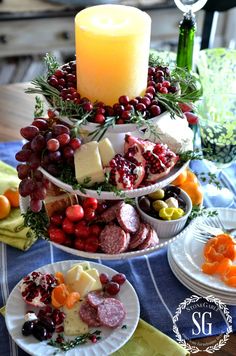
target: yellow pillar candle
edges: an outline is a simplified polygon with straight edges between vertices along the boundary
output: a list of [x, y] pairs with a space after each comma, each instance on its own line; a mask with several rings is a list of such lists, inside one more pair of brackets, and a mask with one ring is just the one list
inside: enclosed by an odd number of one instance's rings
[[123, 95], [128, 95], [130, 99], [140, 95], [144, 94], [147, 84], [148, 62], [150, 42], [151, 22], [150, 16], [146, 13], [134, 7], [118, 5], [99, 5], [84, 9], [76, 15], [75, 20], [76, 55], [77, 73], [77, 89], [80, 94], [88, 98], [93, 102], [97, 101], [101, 101], [108, 105], [112, 105], [117, 102], [119, 97]]

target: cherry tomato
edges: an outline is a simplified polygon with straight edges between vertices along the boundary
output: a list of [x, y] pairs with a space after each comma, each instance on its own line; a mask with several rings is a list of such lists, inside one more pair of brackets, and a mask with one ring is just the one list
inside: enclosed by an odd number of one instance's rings
[[67, 207], [66, 211], [66, 215], [69, 220], [73, 222], [76, 222], [82, 219], [83, 219], [84, 215], [84, 211], [82, 207], [78, 204], [74, 205]]
[[94, 224], [90, 226], [90, 233], [96, 235], [94, 236], [99, 236], [103, 228], [99, 225], [98, 224]]
[[75, 230], [75, 225], [66, 217], [63, 221], [62, 227], [64, 232], [70, 234], [74, 234]]
[[92, 221], [96, 218], [96, 214], [94, 209], [90, 208], [84, 208], [84, 219], [88, 221]]
[[62, 224], [64, 217], [64, 215], [59, 213], [56, 213], [52, 215], [50, 219], [51, 222], [56, 225], [59, 226]]
[[49, 234], [50, 240], [56, 243], [60, 244], [64, 244], [66, 240], [66, 238], [65, 234], [61, 229], [57, 228], [51, 228]]
[[84, 251], [85, 249], [85, 241], [79, 238], [77, 238], [74, 242], [74, 247], [75, 249]]
[[76, 237], [80, 238], [85, 239], [89, 236], [90, 232], [90, 230], [89, 225], [88, 227], [86, 221], [83, 220], [81, 221], [75, 225], [75, 233]]
[[83, 205], [84, 209], [90, 208], [94, 210], [96, 210], [98, 205], [98, 202], [96, 198], [93, 198], [89, 197], [91, 198], [87, 198], [83, 201]]
[[85, 241], [85, 251], [90, 252], [96, 252], [99, 246], [99, 242], [97, 236], [95, 235], [90, 235]]

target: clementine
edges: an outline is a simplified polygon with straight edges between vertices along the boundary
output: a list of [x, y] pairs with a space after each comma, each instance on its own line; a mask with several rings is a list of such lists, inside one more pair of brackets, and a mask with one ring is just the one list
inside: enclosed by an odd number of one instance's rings
[[202, 204], [203, 200], [203, 194], [201, 186], [197, 183], [195, 183], [187, 180], [182, 184], [181, 183], [180, 188], [184, 190], [189, 196], [194, 206], [198, 206], [198, 205]]
[[187, 169], [186, 169], [181, 173], [179, 174], [177, 178], [173, 181], [172, 182], [171, 184], [176, 185], [177, 185], [177, 186], [182, 184], [186, 181], [187, 177]]
[[0, 219], [4, 219], [5, 218], [9, 215], [11, 208], [10, 202], [6, 196], [2, 195], [0, 195]]
[[6, 196], [10, 202], [11, 206], [12, 207], [16, 208], [19, 207], [19, 193], [17, 188], [9, 188], [4, 192], [4, 196]]

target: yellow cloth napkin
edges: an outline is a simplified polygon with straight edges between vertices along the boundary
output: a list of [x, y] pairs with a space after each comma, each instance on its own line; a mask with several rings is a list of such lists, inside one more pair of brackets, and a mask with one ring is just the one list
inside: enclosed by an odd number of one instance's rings
[[[190, 355], [187, 350], [186, 350], [176, 342], [152, 326], [141, 319], [140, 319], [137, 327], [133, 335], [129, 341], [118, 351], [112, 354], [112, 356], [161, 356], [185, 356]], [[5, 318], [5, 307], [0, 308], [0, 312]]]
[[[0, 241], [7, 244], [11, 246], [22, 250], [26, 250], [36, 241], [36, 237], [34, 233], [28, 228], [23, 228], [23, 219], [20, 212], [20, 209], [12, 209], [10, 213], [7, 218], [0, 220]], [[0, 161], [0, 194], [2, 194], [7, 188], [12, 187], [17, 187], [19, 183], [19, 180], [16, 174], [16, 170], [12, 167]]]

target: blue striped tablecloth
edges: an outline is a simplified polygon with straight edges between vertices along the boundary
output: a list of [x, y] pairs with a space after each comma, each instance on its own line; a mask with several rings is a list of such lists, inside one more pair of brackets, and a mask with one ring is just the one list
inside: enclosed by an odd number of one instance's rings
[[[178, 304], [193, 293], [182, 285], [174, 276], [169, 267], [167, 259], [167, 249], [164, 248], [148, 256], [139, 257], [128, 260], [108, 261], [97, 261], [125, 274], [135, 288], [139, 298], [141, 307], [141, 318], [171, 337], [174, 338], [172, 318], [175, 313]], [[0, 243], [0, 268], [1, 272], [0, 277], [1, 284], [0, 297], [0, 306], [5, 304], [10, 292], [18, 281], [29, 272], [46, 264], [71, 259], [79, 259], [78, 257], [71, 255], [51, 246], [48, 242], [39, 239], [26, 253]], [[15, 355], [24, 356], [27, 354], [18, 348], [8, 334], [5, 324], [4, 318], [0, 317], [0, 356], [13, 356]], [[10, 143], [0, 143], [0, 159], [9, 164], [15, 167], [16, 163], [14, 157], [15, 153], [20, 149], [21, 142], [12, 142]], [[236, 175], [236, 164], [234, 164], [221, 175], [222, 182], [236, 193], [235, 189]], [[219, 334], [222, 330], [223, 326], [219, 320], [214, 320], [213, 334]], [[181, 328], [185, 335], [191, 337], [189, 332], [190, 327], [187, 320], [183, 319]], [[233, 318], [233, 330], [236, 331], [236, 307], [228, 307]], [[201, 170], [205, 169], [202, 162], [194, 162], [193, 165], [197, 170]], [[212, 202], [206, 197], [205, 205], [209, 206]], [[230, 207], [236, 207], [236, 202]], [[204, 336], [200, 333], [199, 337]]]

